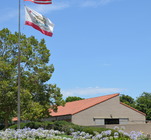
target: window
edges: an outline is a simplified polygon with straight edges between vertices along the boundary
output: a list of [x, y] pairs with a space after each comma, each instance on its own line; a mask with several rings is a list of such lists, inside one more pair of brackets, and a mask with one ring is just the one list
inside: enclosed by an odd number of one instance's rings
[[119, 119], [105, 119], [105, 124], [119, 124]]
[[94, 121], [96, 125], [104, 125], [104, 119], [102, 118], [94, 118]]

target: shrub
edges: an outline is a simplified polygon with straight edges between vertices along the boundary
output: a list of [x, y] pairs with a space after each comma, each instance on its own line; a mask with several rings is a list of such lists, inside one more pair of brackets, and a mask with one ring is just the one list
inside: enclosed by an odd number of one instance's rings
[[[35, 122], [21, 123], [20, 128], [22, 129], [26, 127], [28, 127], [32, 129], [44, 128], [45, 129], [52, 129], [56, 130], [63, 131], [67, 134], [69, 135], [70, 134], [74, 131], [76, 132], [77, 131], [83, 132], [82, 131], [93, 135], [96, 133], [94, 132], [102, 133], [100, 132], [108, 130], [110, 129], [95, 127], [82, 126], [76, 125], [75, 124], [65, 121], [55, 121], [53, 122], [45, 121], [43, 122]], [[13, 125], [8, 128], [14, 129], [17, 129], [17, 125]], [[113, 134], [115, 131], [116, 130], [113, 130]]]
[[73, 128], [74, 124], [66, 121], [55, 121], [54, 124], [54, 129], [56, 130], [63, 131], [67, 134], [71, 134], [71, 128]]
[[0, 130], [2, 130], [5, 126], [1, 124], [0, 125]]
[[[53, 122], [49, 122], [45, 121], [47, 122], [30, 122], [24, 123], [20, 123], [20, 128], [22, 129], [26, 127], [28, 127], [34, 129], [42, 128], [47, 129], [52, 129], [53, 128], [52, 124], [53, 126]], [[9, 128], [13, 129], [17, 129], [17, 124], [10, 126]]]
[[[20, 128], [22, 129], [26, 127], [26, 123], [20, 123]], [[17, 124], [13, 125], [12, 125], [8, 128], [13, 129], [17, 129]]]

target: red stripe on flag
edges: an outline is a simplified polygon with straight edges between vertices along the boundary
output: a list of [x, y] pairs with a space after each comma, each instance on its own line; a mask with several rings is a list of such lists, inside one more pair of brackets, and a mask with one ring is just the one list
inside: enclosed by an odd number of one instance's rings
[[43, 3], [35, 2], [33, 3], [40, 4], [52, 4], [52, 2], [48, 3]]
[[30, 1], [37, 4], [52, 4], [52, 1], [50, 0], [23, 0], [26, 1]]
[[52, 36], [54, 34], [51, 32], [49, 32], [41, 29], [40, 27], [33, 23], [29, 21], [25, 21], [25, 25], [27, 25], [31, 26], [37, 30], [38, 30], [42, 33], [48, 36]]

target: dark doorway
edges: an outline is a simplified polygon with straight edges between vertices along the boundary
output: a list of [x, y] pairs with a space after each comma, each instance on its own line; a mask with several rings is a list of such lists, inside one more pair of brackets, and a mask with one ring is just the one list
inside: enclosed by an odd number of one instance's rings
[[119, 119], [105, 119], [105, 124], [119, 124]]

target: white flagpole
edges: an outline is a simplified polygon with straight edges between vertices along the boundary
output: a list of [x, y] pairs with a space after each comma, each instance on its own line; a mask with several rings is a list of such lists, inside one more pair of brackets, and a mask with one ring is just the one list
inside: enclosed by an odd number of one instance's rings
[[19, 10], [18, 13], [18, 98], [17, 111], [18, 109], [17, 114], [17, 121], [18, 119], [17, 124], [17, 128], [20, 129], [20, 59], [21, 55], [20, 46], [20, 0], [17, 1], [19, 1], [18, 10]]

